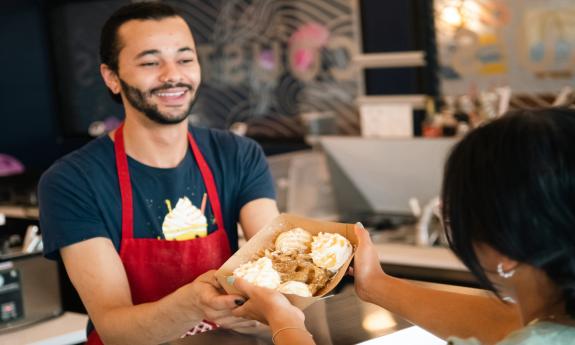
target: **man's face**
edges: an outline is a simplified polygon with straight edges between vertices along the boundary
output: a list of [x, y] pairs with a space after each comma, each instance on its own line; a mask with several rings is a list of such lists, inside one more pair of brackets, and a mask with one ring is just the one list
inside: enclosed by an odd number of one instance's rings
[[119, 54], [118, 76], [127, 113], [134, 110], [143, 114], [152, 121], [162, 124], [172, 124], [179, 123], [186, 119], [195, 100], [197, 89], [201, 81], [200, 67], [197, 60], [196, 49], [192, 35], [185, 21], [179, 17], [171, 17], [160, 20], [134, 20], [127, 22], [120, 27], [118, 33], [122, 47]]

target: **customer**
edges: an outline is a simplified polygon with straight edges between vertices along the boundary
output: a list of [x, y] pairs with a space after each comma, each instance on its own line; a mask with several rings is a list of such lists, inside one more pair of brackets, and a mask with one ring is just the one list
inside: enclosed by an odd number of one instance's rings
[[178, 12], [163, 3], [137, 2], [121, 8], [111, 16], [103, 27], [100, 45], [102, 77], [114, 98], [124, 105], [126, 121], [114, 133], [95, 139], [84, 147], [60, 160], [44, 174], [39, 185], [40, 219], [46, 254], [49, 258], [61, 259], [95, 326], [89, 325], [88, 344], [156, 344], [175, 339], [193, 328], [192, 333], [218, 326], [235, 329], [255, 324], [231, 315], [231, 310], [242, 297], [223, 295], [212, 271], [221, 266], [237, 247], [237, 225], [238, 221], [248, 239], [278, 214], [274, 198], [273, 182], [262, 150], [255, 142], [223, 131], [190, 127], [187, 120], [199, 88], [201, 76], [196, 47], [190, 28]]
[[[353, 272], [357, 294], [362, 299], [379, 305], [444, 338], [448, 338], [452, 344], [496, 343], [501, 344], [573, 344], [575, 337], [575, 110], [552, 108], [543, 110], [521, 111], [510, 113], [471, 132], [452, 150], [445, 167], [442, 194], [444, 227], [451, 248], [483, 286], [494, 292], [504, 303], [497, 303], [488, 297], [475, 297], [437, 291], [389, 276], [383, 272], [368, 233], [360, 226], [355, 226], [359, 242], [355, 257]], [[245, 304], [233, 311], [235, 315], [266, 321], [271, 325], [276, 344], [312, 343], [303, 324], [303, 313], [287, 303], [284, 295], [250, 285], [240, 279], [234, 284], [250, 298]], [[499, 322], [502, 326], [491, 328]]]

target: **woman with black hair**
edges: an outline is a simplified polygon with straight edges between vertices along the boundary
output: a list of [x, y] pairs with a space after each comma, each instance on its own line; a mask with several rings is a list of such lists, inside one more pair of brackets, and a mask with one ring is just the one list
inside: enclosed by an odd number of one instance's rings
[[[354, 261], [355, 289], [360, 298], [379, 305], [455, 344], [497, 343], [501, 345], [524, 344], [575, 344], [575, 110], [553, 108], [510, 113], [471, 132], [456, 145], [446, 162], [442, 190], [442, 218], [450, 247], [484, 287], [494, 292], [497, 297], [469, 296], [435, 290], [388, 276], [381, 268], [376, 251], [366, 230], [360, 225], [355, 227], [359, 242]], [[250, 297], [243, 306], [235, 309], [234, 314], [267, 321], [271, 326], [276, 344], [313, 344], [312, 339], [303, 324], [303, 314], [288, 303], [283, 295], [239, 281], [234, 284]]]

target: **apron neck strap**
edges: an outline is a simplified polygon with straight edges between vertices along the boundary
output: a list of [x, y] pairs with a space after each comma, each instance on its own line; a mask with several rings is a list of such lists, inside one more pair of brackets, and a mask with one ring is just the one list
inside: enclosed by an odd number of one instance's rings
[[[120, 188], [122, 205], [122, 239], [134, 237], [133, 230], [133, 200], [132, 189], [124, 140], [123, 132], [124, 122], [116, 130], [114, 137], [114, 144], [117, 174]], [[214, 178], [211, 170], [200, 150], [191, 132], [188, 131], [188, 140], [194, 156], [198, 165], [216, 221], [219, 230], [223, 230], [224, 225], [220, 202]]]
[[188, 140], [192, 149], [193, 154], [199, 167], [206, 189], [210, 203], [212, 207], [218, 228], [223, 229], [224, 227], [223, 219], [219, 197], [217, 191], [216, 184], [211, 170], [200, 150], [191, 132], [188, 130]]
[[118, 179], [120, 188], [122, 205], [122, 238], [133, 238], [133, 201], [132, 190], [127, 157], [125, 150], [123, 131], [124, 123], [122, 123], [116, 130], [114, 137], [115, 138], [114, 142], [116, 165]]

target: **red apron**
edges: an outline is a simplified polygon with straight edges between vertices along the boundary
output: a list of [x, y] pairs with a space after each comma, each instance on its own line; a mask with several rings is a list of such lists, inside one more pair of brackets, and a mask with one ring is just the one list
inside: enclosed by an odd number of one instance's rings
[[[171, 293], [180, 287], [191, 282], [200, 275], [209, 270], [218, 268], [231, 256], [231, 252], [224, 225], [219, 198], [212, 172], [199, 149], [192, 135], [188, 133], [189, 143], [201, 173], [215, 218], [218, 229], [205, 237], [181, 241], [160, 240], [151, 238], [133, 238], [133, 209], [132, 190], [123, 136], [123, 124], [116, 130], [114, 143], [117, 169], [122, 201], [122, 236], [120, 250], [120, 256], [129, 281], [133, 304], [139, 304], [158, 300]], [[95, 330], [88, 336], [88, 345], [102, 344]], [[198, 325], [192, 332], [207, 330], [216, 325], [208, 322]]]

